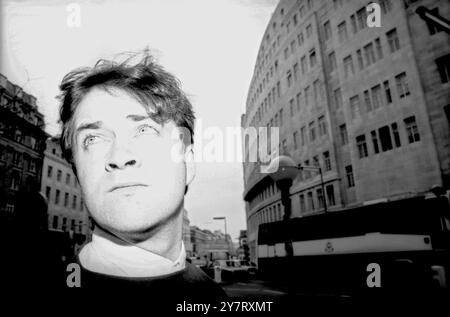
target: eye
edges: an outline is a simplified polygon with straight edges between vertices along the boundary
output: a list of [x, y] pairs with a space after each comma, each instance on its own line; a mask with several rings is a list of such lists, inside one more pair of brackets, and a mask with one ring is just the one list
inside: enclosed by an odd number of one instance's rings
[[88, 147], [89, 145], [94, 144], [100, 140], [99, 136], [95, 135], [88, 135], [84, 138], [83, 143], [84, 147]]
[[143, 124], [138, 127], [137, 132], [138, 135], [145, 134], [154, 134], [159, 135], [159, 131], [154, 127], [148, 124]]

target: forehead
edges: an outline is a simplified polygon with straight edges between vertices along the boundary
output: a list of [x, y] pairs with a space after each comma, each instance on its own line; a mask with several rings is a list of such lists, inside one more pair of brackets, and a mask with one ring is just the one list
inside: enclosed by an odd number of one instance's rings
[[95, 88], [88, 92], [77, 107], [74, 115], [76, 124], [82, 121], [92, 120], [106, 122], [124, 118], [130, 114], [147, 115], [147, 111], [145, 107], [134, 98], [122, 90], [112, 89], [108, 91], [99, 88]]

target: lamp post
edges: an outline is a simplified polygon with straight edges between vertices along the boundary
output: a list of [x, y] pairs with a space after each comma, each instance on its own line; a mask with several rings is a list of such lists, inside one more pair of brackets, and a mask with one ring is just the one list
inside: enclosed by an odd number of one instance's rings
[[227, 238], [227, 226], [226, 217], [213, 217], [213, 220], [224, 220], [225, 232], [225, 239], [227, 243], [228, 252], [230, 252], [229, 242]]
[[[301, 170], [308, 169], [318, 170], [320, 176], [324, 205], [324, 212], [327, 213], [327, 207], [324, 186], [323, 177], [321, 167], [313, 166], [303, 166], [300, 164], [296, 164], [293, 159], [288, 156], [282, 155], [274, 158], [270, 163], [267, 169], [270, 176], [280, 190], [281, 194], [281, 200], [284, 210], [283, 221], [285, 225], [284, 236], [286, 257], [290, 266], [291, 266], [287, 273], [293, 272], [293, 247], [291, 229], [289, 222], [291, 215], [291, 207], [290, 188], [292, 185], [293, 181]], [[288, 274], [289, 288], [290, 292], [292, 287], [290, 278]]]

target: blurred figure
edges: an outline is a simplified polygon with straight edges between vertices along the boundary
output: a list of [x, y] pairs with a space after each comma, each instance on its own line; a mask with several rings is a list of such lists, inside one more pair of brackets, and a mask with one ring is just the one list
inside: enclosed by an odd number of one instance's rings
[[50, 237], [47, 227], [47, 202], [43, 195], [36, 190], [18, 192], [16, 199], [17, 203], [11, 225], [2, 234], [6, 235], [3, 240], [8, 242], [5, 247], [4, 263], [6, 267], [4, 271], [8, 289], [22, 290], [35, 289], [44, 289], [59, 287], [63, 287], [64, 264], [54, 243]]

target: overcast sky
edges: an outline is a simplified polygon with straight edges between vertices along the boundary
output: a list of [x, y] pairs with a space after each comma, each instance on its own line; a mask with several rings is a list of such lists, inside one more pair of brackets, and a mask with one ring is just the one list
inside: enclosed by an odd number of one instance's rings
[[[278, 0], [225, 0], [95, 1], [18, 0], [0, 2], [1, 24], [0, 70], [10, 81], [23, 87], [25, 91], [37, 97], [40, 111], [45, 115], [47, 133], [58, 134], [57, 115], [58, 104], [55, 97], [58, 93], [58, 86], [63, 76], [72, 69], [81, 66], [91, 66], [97, 59], [112, 57], [120, 52], [140, 50], [148, 46], [159, 62], [181, 80], [184, 91], [189, 95], [204, 131], [208, 127], [219, 127], [225, 134], [225, 127], [240, 127], [240, 115], [244, 112], [247, 92], [262, 35]], [[213, 230], [225, 228], [223, 222], [211, 220], [216, 216], [227, 217], [228, 232], [236, 239], [240, 230], [246, 228], [244, 203], [242, 199], [243, 187], [242, 164], [238, 162], [232, 163], [204, 163], [197, 163], [197, 173], [186, 197], [185, 205], [192, 225]], [[200, 133], [195, 136], [195, 143], [206, 137]], [[73, 15], [80, 8], [79, 20]]]

